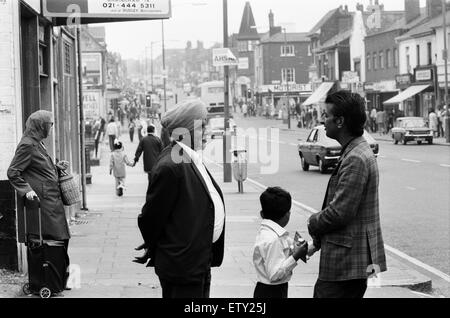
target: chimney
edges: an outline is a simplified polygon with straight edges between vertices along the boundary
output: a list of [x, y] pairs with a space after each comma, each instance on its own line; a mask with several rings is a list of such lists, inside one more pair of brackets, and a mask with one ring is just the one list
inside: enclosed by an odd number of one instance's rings
[[420, 0], [405, 0], [405, 15], [406, 23], [410, 23], [411, 22], [420, 16]]
[[427, 16], [430, 18], [433, 18], [442, 14], [442, 1], [440, 0], [427, 0], [426, 5]]
[[269, 25], [271, 30], [275, 25], [274, 22], [274, 15], [272, 11], [273, 10], [270, 10], [269, 17]]

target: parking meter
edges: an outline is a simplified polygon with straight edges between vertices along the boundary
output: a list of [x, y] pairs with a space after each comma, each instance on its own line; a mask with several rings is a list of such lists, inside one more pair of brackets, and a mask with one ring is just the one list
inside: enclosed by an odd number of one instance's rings
[[247, 178], [248, 165], [247, 156], [247, 150], [232, 150], [233, 156], [233, 161], [232, 165], [233, 169], [233, 175], [235, 179], [238, 183], [238, 189], [239, 193], [244, 193], [243, 183]]

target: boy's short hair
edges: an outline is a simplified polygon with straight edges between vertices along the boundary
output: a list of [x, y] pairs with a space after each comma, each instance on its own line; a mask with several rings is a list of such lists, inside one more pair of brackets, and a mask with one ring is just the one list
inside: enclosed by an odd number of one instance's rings
[[147, 128], [147, 132], [150, 133], [155, 133], [156, 129], [156, 127], [154, 125], [150, 124]]
[[292, 198], [290, 193], [279, 187], [271, 187], [266, 190], [260, 197], [260, 202], [261, 202], [263, 218], [271, 220], [275, 222], [280, 220], [291, 210], [292, 204]]

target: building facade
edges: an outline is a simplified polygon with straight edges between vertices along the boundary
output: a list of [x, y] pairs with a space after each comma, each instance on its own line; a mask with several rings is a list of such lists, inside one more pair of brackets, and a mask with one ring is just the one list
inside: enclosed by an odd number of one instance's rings
[[[17, 197], [7, 178], [7, 170], [15, 153], [15, 149], [23, 134], [27, 118], [34, 112], [40, 110], [48, 110], [54, 114], [54, 131], [45, 143], [50, 155], [54, 159], [67, 160], [71, 163], [70, 172], [80, 181], [81, 168], [79, 132], [77, 70], [77, 60], [76, 49], [77, 45], [76, 30], [65, 27], [54, 27], [51, 20], [44, 17], [41, 13], [41, 2], [34, 0], [5, 0], [0, 2], [0, 123], [2, 130], [0, 146], [3, 150], [0, 155], [0, 219], [0, 267], [4, 268], [24, 270], [26, 255], [24, 244], [23, 221], [23, 198]], [[67, 208], [67, 217], [70, 218], [79, 207]]]

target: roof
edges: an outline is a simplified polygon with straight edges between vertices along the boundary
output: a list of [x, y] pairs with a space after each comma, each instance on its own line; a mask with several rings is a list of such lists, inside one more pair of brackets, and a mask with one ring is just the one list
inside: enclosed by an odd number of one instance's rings
[[326, 42], [322, 44], [319, 48], [319, 50], [333, 47], [346, 40], [350, 38], [353, 32], [353, 30], [348, 30], [346, 31], [338, 34]]
[[380, 34], [398, 30], [409, 30], [415, 27], [421, 23], [428, 19], [427, 16], [425, 9], [427, 8], [421, 8], [421, 15], [416, 18], [408, 23], [407, 24], [406, 19], [404, 15], [401, 19], [398, 19], [395, 23], [384, 29], [379, 30], [376, 32], [368, 34], [367, 37], [369, 37]]
[[279, 43], [290, 42], [288, 43], [297, 42], [310, 42], [310, 38], [308, 36], [309, 33], [286, 33], [286, 40], [285, 38], [285, 34], [282, 32], [276, 34], [272, 36], [271, 37], [266, 35], [262, 38], [261, 43]]
[[250, 2], [246, 2], [241, 23], [240, 30], [238, 35], [238, 39], [259, 39], [259, 35], [256, 28], [256, 25], [253, 13], [251, 7]]
[[[442, 27], [443, 21], [443, 15], [440, 15], [436, 17], [431, 19], [427, 19], [413, 28], [408, 32], [402, 36], [398, 37], [398, 40], [402, 40], [413, 37], [417, 37], [432, 32], [434, 29]], [[447, 25], [450, 26], [450, 11], [447, 11], [446, 15], [447, 19]]]
[[308, 35], [310, 36], [318, 32], [322, 27], [339, 9], [340, 8], [335, 8], [337, 9], [330, 10], [312, 29], [309, 33]]

